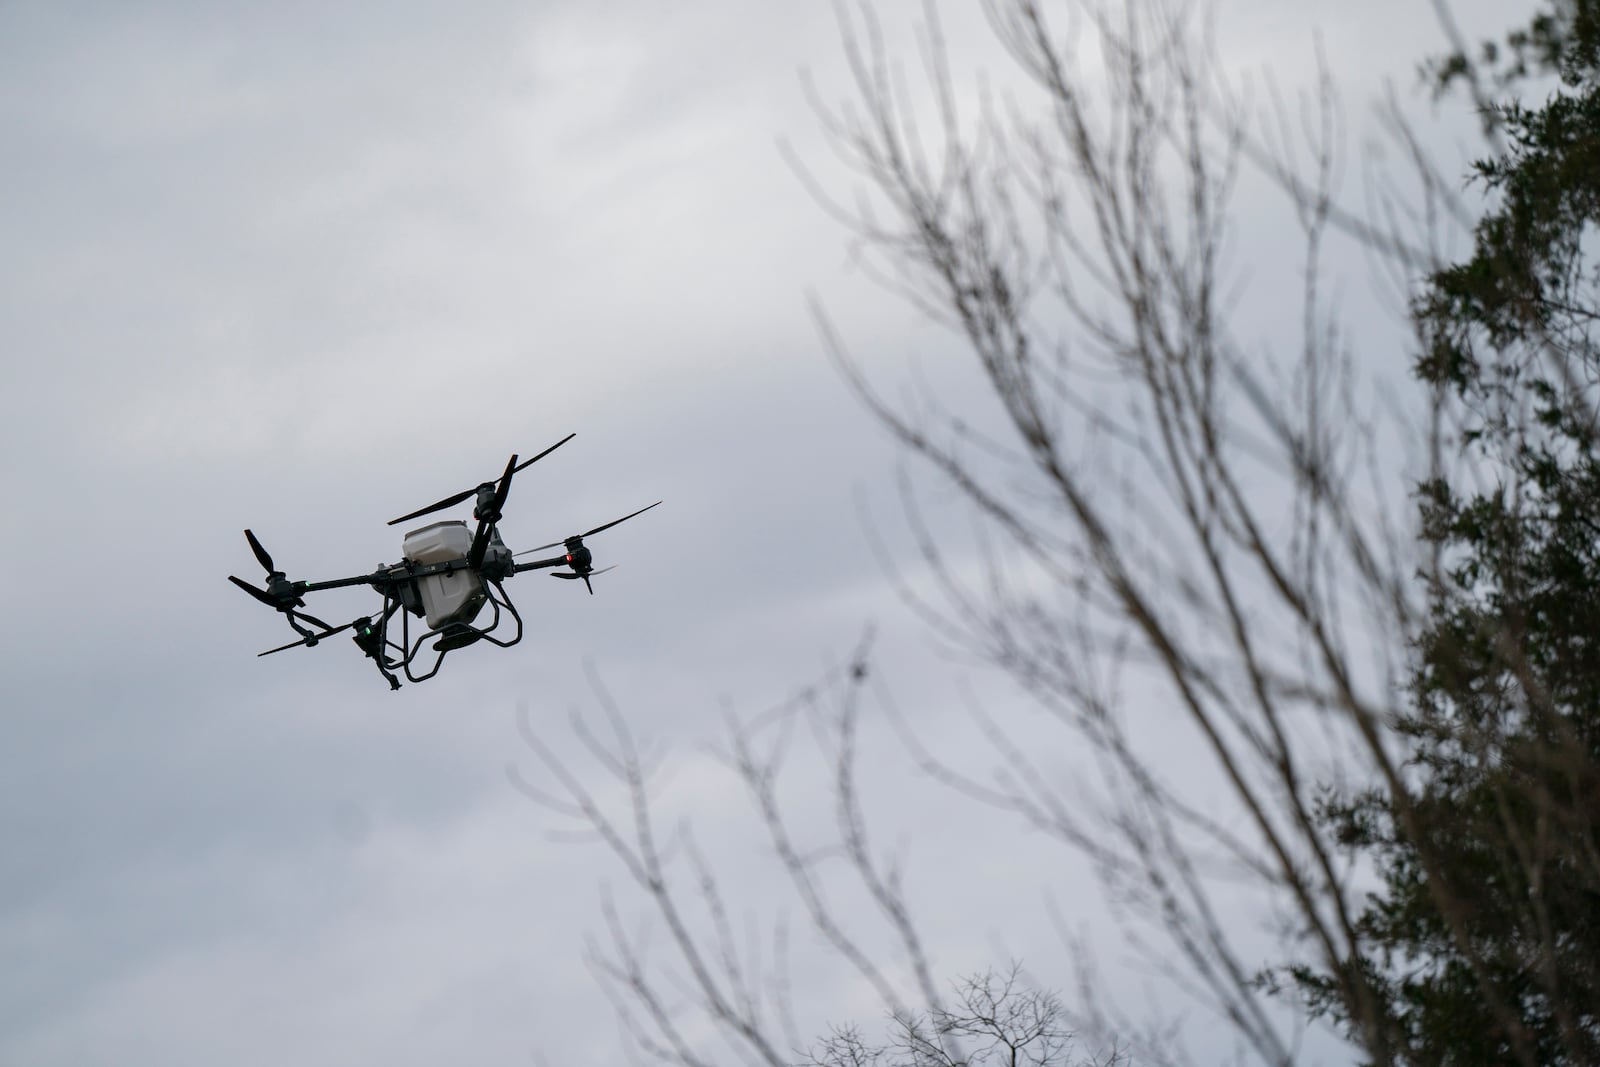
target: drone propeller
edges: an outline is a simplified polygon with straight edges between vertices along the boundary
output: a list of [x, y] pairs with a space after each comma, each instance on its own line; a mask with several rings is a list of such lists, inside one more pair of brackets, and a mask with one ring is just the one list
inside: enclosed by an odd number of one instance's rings
[[323, 627], [323, 631], [301, 639], [258, 654], [258, 658], [297, 647], [304, 646], [310, 647], [320, 643], [323, 639], [355, 626], [365, 623], [369, 623], [370, 619], [363, 617], [337, 627], [330, 627], [326, 624], [309, 616], [300, 616]]
[[230, 574], [229, 580], [241, 589], [264, 604], [278, 611], [282, 606], [279, 601], [266, 592]]
[[[585, 575], [573, 572], [557, 572], [553, 571], [549, 573], [551, 577], [572, 580], [578, 579], [584, 577]], [[601, 569], [588, 571], [587, 574], [591, 576], [596, 576], [617, 569], [618, 565], [615, 564]]]
[[501, 509], [508, 495], [513, 477], [517, 469], [517, 455], [513, 454], [510, 458], [489, 506], [479, 517], [479, 525], [468, 556], [470, 570], [476, 571], [480, 569], [489, 544], [490, 535], [495, 525], [501, 517]]
[[582, 539], [608, 529], [649, 510], [663, 502], [657, 501], [651, 505], [585, 532], [559, 541], [515, 554], [524, 555], [564, 545], [571, 545], [575, 542], [581, 543]]
[[[496, 484], [492, 482], [485, 482], [450, 496], [431, 505], [389, 521], [388, 525], [393, 525], [455, 506], [471, 497], [484, 487]], [[575, 433], [569, 435], [535, 456], [519, 464], [513, 463], [508, 465], [507, 471], [502, 477], [501, 481], [509, 481], [511, 474], [524, 469], [557, 449], [574, 437]], [[502, 494], [498, 501], [503, 504], [504, 498]]]
[[603, 531], [645, 512], [662, 503], [658, 501], [651, 505], [580, 534], [569, 537], [563, 541], [537, 547], [517, 554], [522, 555], [562, 546], [566, 549], [565, 562], [571, 568], [570, 572], [552, 572], [552, 576], [569, 580], [582, 579], [590, 594], [594, 593], [589, 577], [602, 571], [594, 571], [591, 565], [592, 554], [584, 544], [584, 538]]
[[292, 606], [304, 606], [304, 600], [294, 593], [293, 585], [287, 581], [285, 573], [276, 569], [271, 556], [250, 529], [245, 529], [244, 533], [254, 554], [267, 573], [266, 590], [261, 589], [230, 575], [229, 580], [258, 600], [275, 610], [286, 611]]
[[256, 557], [266, 571], [270, 574], [276, 571], [272, 558], [250, 529], [246, 529], [244, 533]]
[[594, 590], [589, 580], [591, 576], [595, 576], [616, 569], [617, 564], [598, 570], [591, 570], [583, 572], [550, 572], [551, 577], [569, 580], [583, 580], [590, 595], [594, 595]]

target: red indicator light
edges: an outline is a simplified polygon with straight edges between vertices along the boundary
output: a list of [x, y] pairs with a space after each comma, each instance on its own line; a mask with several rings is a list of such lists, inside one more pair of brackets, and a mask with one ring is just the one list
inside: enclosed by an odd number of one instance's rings
[[565, 555], [565, 560], [570, 563], [574, 557], [570, 553]]

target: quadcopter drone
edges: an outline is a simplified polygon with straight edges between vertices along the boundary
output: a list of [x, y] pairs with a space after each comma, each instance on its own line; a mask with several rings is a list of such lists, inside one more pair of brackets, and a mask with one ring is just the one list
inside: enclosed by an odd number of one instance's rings
[[[553, 577], [582, 581], [593, 595], [592, 577], [614, 568], [595, 569], [584, 539], [650, 510], [662, 501], [560, 541], [513, 554], [502, 541], [498, 526], [514, 475], [573, 439], [571, 435], [521, 464], [513, 454], [502, 475], [388, 522], [391, 526], [447, 509], [475, 496], [475, 532], [462, 519], [437, 522], [409, 531], [403, 538], [402, 561], [361, 576], [317, 582], [289, 581], [250, 529], [243, 531], [254, 554], [267, 573], [264, 590], [230, 575], [229, 580], [255, 599], [281, 613], [300, 639], [257, 655], [264, 656], [299, 647], [311, 647], [342, 631], [353, 630], [352, 640], [374, 664], [393, 690], [401, 688], [396, 671], [415, 684], [435, 676], [447, 653], [482, 640], [503, 648], [517, 644], [522, 638], [522, 619], [501, 583], [517, 573], [549, 569]], [[303, 611], [303, 593], [367, 585], [384, 597], [381, 611], [335, 627]], [[430, 668], [419, 674], [412, 669], [429, 638], [436, 656]], [[561, 547], [563, 554], [518, 564], [515, 557]], [[515, 621], [514, 636], [497, 638], [503, 611]], [[412, 640], [410, 615], [425, 619], [426, 629]], [[473, 625], [486, 604], [493, 610], [488, 626]], [[391, 637], [391, 620], [399, 615], [400, 640]]]

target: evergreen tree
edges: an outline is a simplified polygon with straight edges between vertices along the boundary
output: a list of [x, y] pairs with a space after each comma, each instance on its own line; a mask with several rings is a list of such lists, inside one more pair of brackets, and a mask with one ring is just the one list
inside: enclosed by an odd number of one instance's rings
[[[1436, 477], [1420, 487], [1423, 535], [1436, 553], [1431, 616], [1417, 651], [1413, 709], [1399, 726], [1412, 746], [1413, 791], [1378, 790], [1330, 802], [1325, 812], [1348, 844], [1373, 858], [1382, 883], [1359, 921], [1369, 947], [1354, 964], [1384, 996], [1397, 1061], [1418, 1064], [1600, 1064], [1600, 353], [1593, 332], [1600, 319], [1600, 21], [1593, 0], [1575, 0], [1546, 11], [1475, 63], [1456, 55], [1432, 68], [1441, 88], [1467, 79], [1481, 95], [1487, 82], [1502, 98], [1485, 109], [1485, 123], [1503, 147], [1475, 168], [1493, 203], [1477, 226], [1472, 257], [1430, 277], [1415, 306], [1426, 349], [1416, 367], [1423, 380], [1458, 401], [1464, 474]], [[1342, 1001], [1340, 976], [1301, 966], [1294, 977], [1315, 1011], [1349, 1024], [1357, 1013]], [[1554, 74], [1557, 84], [1541, 104], [1527, 105], [1514, 95]]]

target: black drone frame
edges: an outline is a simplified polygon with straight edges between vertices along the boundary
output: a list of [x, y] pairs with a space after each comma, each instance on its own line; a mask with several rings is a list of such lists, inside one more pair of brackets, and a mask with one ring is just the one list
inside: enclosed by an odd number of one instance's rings
[[[288, 580], [249, 528], [244, 531], [254, 554], [267, 573], [265, 590], [230, 575], [229, 580], [254, 598], [282, 614], [300, 639], [258, 654], [264, 656], [298, 647], [312, 647], [343, 630], [353, 630], [352, 640], [375, 665], [393, 691], [400, 688], [397, 671], [416, 684], [436, 675], [447, 653], [482, 640], [503, 648], [520, 643], [524, 622], [502, 583], [512, 576], [529, 571], [550, 570], [553, 577], [583, 581], [592, 596], [591, 578], [612, 568], [595, 570], [584, 539], [656, 507], [661, 501], [580, 534], [520, 554], [562, 547], [563, 554], [520, 564], [499, 537], [498, 525], [514, 474], [554, 451], [576, 435], [570, 435], [522, 464], [514, 454], [500, 478], [468, 489], [389, 522], [393, 525], [451, 507], [476, 494], [474, 517], [478, 523], [470, 551], [465, 556], [428, 563], [406, 560], [364, 575], [314, 582]], [[420, 580], [431, 576], [452, 574], [465, 570], [476, 576], [492, 617], [485, 627], [459, 621], [424, 630], [412, 640], [409, 616], [424, 614]], [[301, 610], [304, 594], [357, 586], [369, 586], [384, 597], [381, 611], [335, 627]], [[433, 664], [421, 674], [412, 670], [429, 638], [435, 638]], [[504, 612], [515, 622], [515, 633], [507, 639], [497, 636]], [[397, 614], [401, 622], [398, 642], [390, 634], [390, 623]]]

